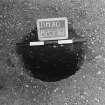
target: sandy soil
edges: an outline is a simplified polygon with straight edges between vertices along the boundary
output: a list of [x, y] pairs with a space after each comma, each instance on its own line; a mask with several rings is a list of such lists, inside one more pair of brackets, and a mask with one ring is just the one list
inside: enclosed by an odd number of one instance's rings
[[[47, 0], [36, 0], [38, 1], [32, 0], [0, 0], [0, 90], [1, 88], [0, 95], [0, 105], [24, 105], [22, 104], [29, 105], [70, 105], [74, 104], [81, 105], [104, 105], [105, 103], [104, 94], [105, 96], [105, 81], [104, 83], [105, 75], [105, 70], [104, 72], [105, 66], [104, 60], [105, 52], [105, 47], [104, 38], [105, 40], [104, 31], [104, 25], [105, 5], [104, 0]], [[64, 16], [68, 17], [69, 22], [76, 30], [78, 34], [87, 38], [87, 42], [88, 48], [85, 62], [80, 71], [73, 76], [65, 80], [55, 83], [44, 83], [38, 80], [34, 80], [24, 73], [23, 74], [22, 62], [20, 62], [18, 55], [16, 55], [15, 47], [15, 43], [17, 42], [33, 28], [35, 27], [36, 19], [41, 18], [60, 17]]]

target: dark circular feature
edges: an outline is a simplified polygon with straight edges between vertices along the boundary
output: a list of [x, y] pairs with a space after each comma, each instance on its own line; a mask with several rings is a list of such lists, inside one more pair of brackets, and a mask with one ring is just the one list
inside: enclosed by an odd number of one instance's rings
[[[35, 78], [35, 79], [39, 79], [43, 81], [50, 82], [54, 82], [62, 80], [67, 78], [75, 74], [80, 68], [84, 60], [85, 51], [84, 48], [84, 42], [78, 42], [71, 44], [62, 45], [54, 44], [49, 44], [42, 46], [29, 46], [29, 42], [32, 41], [38, 41], [37, 29], [33, 29], [26, 37], [25, 35], [21, 42], [16, 44], [16, 50], [17, 54], [21, 55], [21, 59], [24, 65], [25, 70], [29, 72], [30, 72], [31, 76]], [[69, 39], [74, 37], [75, 38], [79, 38], [79, 36], [78, 36], [73, 28], [69, 27]]]

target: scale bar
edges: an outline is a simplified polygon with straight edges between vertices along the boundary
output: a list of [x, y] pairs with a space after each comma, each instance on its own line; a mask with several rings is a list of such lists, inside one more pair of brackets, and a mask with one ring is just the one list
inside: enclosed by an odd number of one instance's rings
[[[58, 40], [57, 43], [60, 44], [68, 44], [78, 42], [83, 42], [87, 40], [83, 39], [70, 39], [68, 40]], [[45, 45], [44, 41], [41, 41], [37, 42], [30, 42], [30, 46], [38, 46]], [[49, 42], [49, 44], [50, 44], [50, 43]]]
[[73, 43], [73, 42], [72, 38], [71, 40], [58, 40], [58, 44], [66, 44]]
[[44, 45], [44, 42], [30, 42], [30, 46], [39, 46]]

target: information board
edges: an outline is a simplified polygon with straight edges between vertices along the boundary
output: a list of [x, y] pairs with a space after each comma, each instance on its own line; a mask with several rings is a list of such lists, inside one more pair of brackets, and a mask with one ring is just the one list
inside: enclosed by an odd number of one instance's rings
[[53, 40], [68, 39], [68, 21], [66, 17], [62, 17], [60, 18], [54, 18], [40, 19], [37, 20], [37, 26], [38, 38], [40, 41]]

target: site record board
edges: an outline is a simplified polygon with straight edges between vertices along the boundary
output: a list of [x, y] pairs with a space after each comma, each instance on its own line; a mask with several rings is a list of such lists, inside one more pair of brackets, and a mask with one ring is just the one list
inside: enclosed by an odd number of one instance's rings
[[41, 41], [51, 40], [55, 40], [68, 39], [68, 21], [66, 17], [63, 17], [59, 18], [54, 18], [40, 19], [37, 20], [37, 25], [38, 39]]

